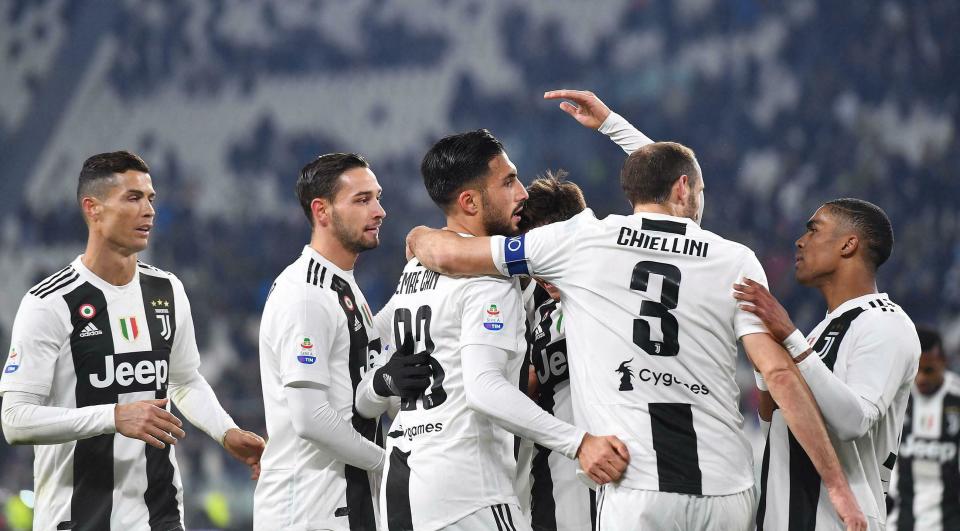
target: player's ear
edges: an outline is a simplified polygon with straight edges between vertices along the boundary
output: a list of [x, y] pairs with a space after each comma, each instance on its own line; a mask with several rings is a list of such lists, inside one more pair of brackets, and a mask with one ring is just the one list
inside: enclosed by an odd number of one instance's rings
[[314, 225], [327, 227], [331, 222], [331, 216], [332, 204], [326, 198], [314, 198], [310, 204]]
[[84, 196], [81, 200], [81, 208], [85, 220], [89, 223], [97, 221], [102, 217], [103, 206], [101, 201], [95, 197], [91, 196]]
[[848, 234], [844, 239], [840, 251], [842, 258], [848, 258], [854, 256], [859, 248], [859, 237], [855, 234]]
[[480, 211], [481, 200], [480, 199], [480, 191], [473, 189], [467, 189], [460, 192], [457, 197], [457, 203], [460, 209], [469, 215], [477, 215]]
[[678, 203], [686, 205], [690, 198], [691, 193], [690, 186], [690, 179], [688, 175], [684, 174], [675, 181], [672, 191], [672, 195]]

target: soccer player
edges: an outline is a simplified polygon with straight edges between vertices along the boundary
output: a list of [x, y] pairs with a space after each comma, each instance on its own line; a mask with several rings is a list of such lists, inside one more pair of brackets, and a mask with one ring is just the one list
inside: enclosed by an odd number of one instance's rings
[[[534, 307], [528, 318], [527, 338], [528, 354], [532, 366], [534, 395], [541, 408], [563, 421], [574, 423], [567, 358], [569, 353], [566, 342], [564, 319], [559, 291], [550, 284], [538, 279], [533, 295]], [[578, 479], [576, 463], [537, 444], [532, 460], [530, 499], [532, 527], [535, 531], [580, 531], [591, 529], [595, 515], [595, 492]], [[524, 232], [537, 227], [571, 218], [587, 207], [581, 190], [575, 183], [563, 180], [565, 174], [561, 171], [554, 175], [549, 172], [543, 177], [535, 179], [527, 188], [529, 196], [521, 213], [520, 230]]]
[[[374, 504], [375, 486], [384, 462], [384, 450], [376, 443], [377, 422], [357, 416], [353, 407], [355, 390], [382, 346], [366, 301], [355, 280], [353, 270], [358, 254], [377, 247], [385, 212], [380, 203], [381, 189], [366, 160], [358, 154], [337, 153], [322, 155], [302, 168], [295, 188], [299, 202], [311, 226], [311, 238], [300, 256], [277, 277], [266, 300], [260, 330], [260, 366], [268, 439], [254, 498], [254, 528], [260, 530], [293, 529], [376, 530], [376, 516]], [[420, 372], [422, 383], [414, 392], [425, 388], [427, 369]], [[396, 362], [383, 370], [392, 370]]]
[[257, 435], [238, 429], [198, 370], [200, 363], [189, 302], [178, 277], [137, 260], [137, 253], [146, 249], [153, 224], [155, 193], [147, 164], [129, 151], [95, 154], [83, 163], [76, 196], [89, 232], [85, 252], [66, 267], [33, 287], [23, 298], [14, 323], [10, 350], [1, 379], [3, 433], [10, 444], [35, 444], [35, 489], [34, 529], [117, 530], [183, 530], [183, 489], [172, 445], [185, 436], [181, 421], [168, 411], [170, 398], [187, 419], [252, 468], [255, 480], [264, 441]]
[[865, 525], [811, 396], [784, 349], [769, 335], [758, 318], [739, 309], [729, 293], [732, 282], [745, 276], [763, 278], [763, 271], [752, 250], [699, 228], [703, 203], [703, 177], [693, 152], [680, 144], [664, 142], [645, 145], [627, 157], [620, 182], [635, 211], [631, 216], [613, 215], [599, 221], [589, 209], [569, 220], [540, 227], [518, 237], [462, 238], [448, 231], [415, 228], [408, 236], [408, 246], [424, 266], [448, 274], [530, 275], [548, 281], [560, 290], [565, 316], [574, 417], [592, 431], [615, 434], [626, 442], [632, 460], [621, 480], [598, 490], [597, 527], [605, 530], [660, 529], [747, 529], [752, 526], [754, 509], [752, 454], [737, 406], [738, 387], [734, 379], [738, 338], [757, 369], [774, 382], [771, 390], [826, 482], [831, 499], [850, 528], [859, 529]]
[[[593, 436], [544, 412], [517, 387], [525, 349], [522, 305], [517, 281], [494, 278], [456, 278], [439, 275], [412, 259], [404, 269], [395, 294], [376, 319], [389, 321], [396, 350], [392, 359], [426, 355], [431, 370], [430, 387], [420, 396], [404, 400], [387, 436], [388, 459], [381, 491], [381, 509], [385, 530], [519, 530], [531, 528], [520, 512], [514, 488], [515, 462], [513, 432], [572, 459], [578, 457], [585, 471], [601, 484], [618, 478], [626, 463], [625, 447], [615, 438]], [[526, 193], [502, 144], [485, 129], [442, 138], [425, 155], [421, 169], [430, 198], [445, 212], [448, 229], [470, 237], [516, 233]], [[384, 391], [392, 382], [374, 374], [357, 395], [358, 410], [370, 417], [382, 411]]]
[[921, 349], [918, 371], [907, 407], [902, 437], [895, 468], [891, 477], [890, 494], [894, 506], [887, 520], [887, 529], [899, 531], [942, 531], [960, 528], [960, 463], [958, 459], [958, 446], [960, 442], [960, 376], [946, 370], [947, 363], [940, 335], [935, 329], [917, 326]]
[[[915, 328], [909, 317], [884, 293], [877, 293], [876, 270], [889, 258], [893, 245], [893, 228], [885, 213], [874, 204], [859, 199], [837, 199], [823, 204], [807, 222], [807, 230], [796, 243], [796, 278], [801, 284], [817, 288], [827, 301], [827, 316], [805, 337], [796, 329], [785, 310], [765, 287], [748, 279], [734, 286], [743, 309], [760, 317], [776, 340], [783, 341], [820, 407], [846, 475], [871, 529], [883, 529], [886, 521], [885, 495], [897, 453], [905, 410], [921, 351]], [[797, 429], [784, 423], [783, 404], [778, 397], [762, 392], [760, 418], [770, 422], [761, 470], [761, 497], [757, 517], [757, 529], [837, 529], [842, 519], [828, 501], [821, 477], [797, 443]]]

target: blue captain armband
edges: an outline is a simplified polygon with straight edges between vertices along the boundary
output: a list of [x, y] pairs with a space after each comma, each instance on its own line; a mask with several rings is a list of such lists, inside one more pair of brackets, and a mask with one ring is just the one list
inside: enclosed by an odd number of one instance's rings
[[504, 256], [509, 276], [526, 275], [530, 275], [525, 254], [525, 235], [510, 237], [504, 239]]

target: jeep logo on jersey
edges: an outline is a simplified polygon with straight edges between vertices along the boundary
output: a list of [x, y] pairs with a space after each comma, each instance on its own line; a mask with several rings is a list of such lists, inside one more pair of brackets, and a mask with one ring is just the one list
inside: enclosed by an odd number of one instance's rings
[[316, 357], [312, 353], [313, 345], [309, 337], [304, 337], [299, 346], [301, 350], [300, 355], [297, 356], [298, 362], [302, 364], [311, 365], [316, 362]]
[[97, 313], [95, 307], [91, 304], [82, 304], [78, 309], [78, 314], [83, 318], [88, 320], [93, 318]]
[[136, 340], [139, 335], [139, 329], [137, 324], [136, 317], [131, 316], [129, 317], [124, 317], [119, 319], [120, 329], [123, 339], [130, 341]]
[[[160, 390], [164, 388], [168, 378], [168, 362], [164, 359], [140, 359], [136, 361], [125, 361], [115, 364], [115, 355], [109, 355], [104, 358], [104, 371], [103, 375], [91, 374], [89, 380], [92, 386], [102, 389], [109, 387], [115, 383], [124, 388], [135, 387], [142, 391], [153, 389]], [[137, 356], [134, 354], [122, 355], [126, 358]], [[153, 353], [140, 353], [141, 357]]]
[[487, 303], [485, 307], [483, 319], [483, 325], [485, 329], [493, 331], [500, 331], [504, 326], [502, 314], [497, 303]]
[[170, 324], [170, 318], [169, 301], [158, 299], [157, 300], [149, 301], [154, 310], [156, 319], [160, 320], [161, 324], [161, 329], [160, 334], [163, 339], [168, 340], [172, 337], [172, 328]]

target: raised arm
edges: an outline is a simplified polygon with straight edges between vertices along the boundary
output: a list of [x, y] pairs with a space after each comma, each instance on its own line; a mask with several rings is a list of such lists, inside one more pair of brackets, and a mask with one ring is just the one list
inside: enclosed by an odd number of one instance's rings
[[643, 146], [654, 141], [638, 130], [620, 115], [612, 111], [593, 93], [589, 91], [573, 90], [554, 90], [544, 93], [544, 99], [553, 100], [557, 99], [568, 100], [560, 102], [560, 108], [585, 127], [599, 131], [607, 136], [621, 147], [628, 155]]

